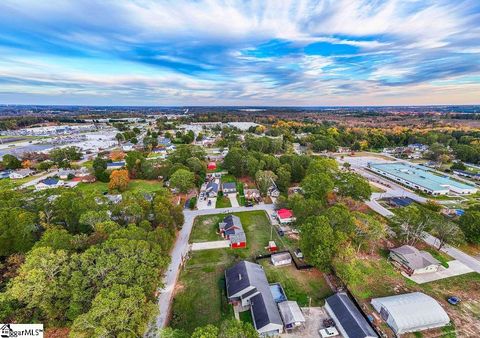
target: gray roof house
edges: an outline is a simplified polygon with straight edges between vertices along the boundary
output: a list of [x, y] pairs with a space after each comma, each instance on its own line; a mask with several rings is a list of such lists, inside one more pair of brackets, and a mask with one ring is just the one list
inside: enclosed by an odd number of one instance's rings
[[236, 193], [236, 183], [234, 182], [227, 182], [222, 184], [222, 190], [224, 194], [235, 193]]
[[249, 308], [251, 312], [254, 325], [258, 333], [263, 336], [277, 335], [283, 332], [283, 323], [264, 271], [260, 265], [245, 261], [241, 261], [232, 267], [226, 270], [225, 273], [227, 296], [230, 302], [236, 305]]
[[207, 185], [205, 190], [206, 194], [210, 197], [216, 197], [218, 193], [219, 187], [218, 183], [215, 182], [215, 180], [211, 180]]
[[328, 313], [334, 321], [342, 336], [346, 338], [377, 338], [378, 336], [371, 326], [360, 311], [345, 292], [339, 292], [327, 298], [325, 302], [325, 307]]
[[425, 251], [421, 251], [412, 246], [407, 245], [403, 245], [403, 246], [396, 248], [390, 250], [390, 254], [389, 256], [393, 263], [409, 275], [434, 272], [438, 271], [440, 266], [440, 262], [436, 259], [429, 253]]

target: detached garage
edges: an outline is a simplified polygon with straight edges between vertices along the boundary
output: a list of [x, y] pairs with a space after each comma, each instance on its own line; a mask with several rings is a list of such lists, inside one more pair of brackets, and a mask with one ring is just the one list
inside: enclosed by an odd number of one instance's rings
[[411, 332], [415, 332], [435, 328], [442, 327], [448, 324], [450, 320], [446, 312], [436, 300], [425, 294], [418, 292], [412, 293], [372, 299], [371, 304], [380, 315], [384, 321], [388, 324], [397, 335]]

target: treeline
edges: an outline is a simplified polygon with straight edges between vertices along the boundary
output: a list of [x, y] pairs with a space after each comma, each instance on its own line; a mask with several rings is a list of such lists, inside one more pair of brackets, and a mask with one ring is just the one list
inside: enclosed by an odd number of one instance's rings
[[0, 191], [0, 239], [2, 243], [0, 250], [0, 291], [0, 322], [40, 322], [45, 324], [47, 329], [69, 328], [71, 337], [137, 337], [143, 335], [156, 312], [155, 293], [162, 274], [169, 262], [169, 251], [173, 243], [175, 231], [184, 223], [181, 207], [172, 205], [169, 192], [162, 189], [147, 196], [143, 193], [125, 192], [120, 203], [112, 204], [105, 196], [76, 190], [59, 190], [25, 194], [18, 191], [4, 189]]

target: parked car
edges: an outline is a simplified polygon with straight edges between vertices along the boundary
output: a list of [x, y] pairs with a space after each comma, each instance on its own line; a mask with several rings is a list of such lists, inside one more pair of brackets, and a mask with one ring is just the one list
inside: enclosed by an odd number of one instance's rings
[[244, 205], [247, 207], [253, 207], [253, 203], [252, 202], [248, 202]]
[[209, 200], [208, 201], [207, 205], [210, 206], [211, 206], [212, 202], [213, 201]]
[[324, 338], [338, 336], [339, 334], [338, 330], [334, 327], [327, 327], [329, 328], [324, 328], [319, 330], [319, 333], [322, 338]]
[[455, 296], [452, 296], [447, 299], [447, 300], [451, 305], [455, 305], [459, 304], [461, 300], [459, 300], [461, 299]]
[[304, 257], [302, 251], [300, 249], [296, 249], [295, 248], [294, 253], [297, 258], [302, 258]]

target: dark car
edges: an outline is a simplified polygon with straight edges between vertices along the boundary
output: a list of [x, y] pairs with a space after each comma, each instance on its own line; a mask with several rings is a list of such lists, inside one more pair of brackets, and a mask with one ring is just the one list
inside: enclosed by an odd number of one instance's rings
[[452, 296], [447, 299], [447, 300], [450, 304], [455, 305], [459, 304], [461, 300], [459, 300], [461, 299], [455, 296]]

